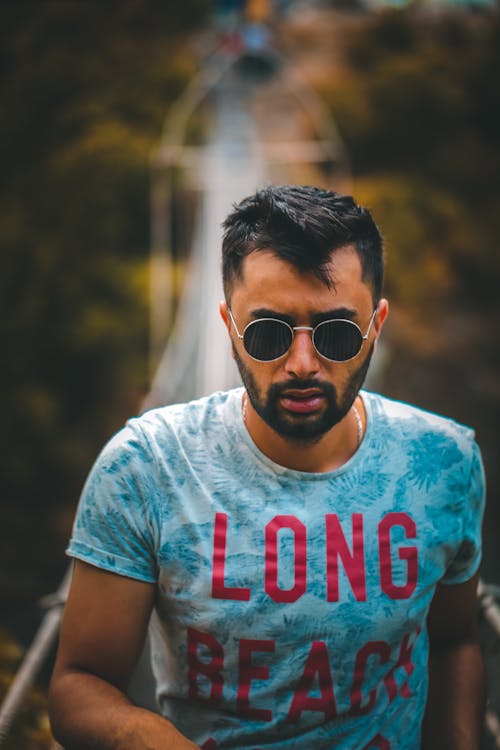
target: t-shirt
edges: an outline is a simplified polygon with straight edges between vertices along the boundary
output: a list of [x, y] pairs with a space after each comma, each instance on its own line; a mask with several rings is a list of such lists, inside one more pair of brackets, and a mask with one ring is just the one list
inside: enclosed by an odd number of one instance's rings
[[325, 473], [300, 472], [275, 464], [256, 447], [242, 422], [242, 388], [191, 402], [152, 410], [133, 420], [107, 444], [87, 479], [77, 515], [68, 554], [109, 571], [158, 585], [151, 627], [152, 663], [161, 711], [187, 736], [207, 750], [218, 748], [293, 750], [389, 750], [417, 750], [420, 746], [420, 729], [426, 700], [428, 644], [425, 619], [437, 583], [456, 584], [468, 580], [478, 568], [484, 492], [482, 464], [472, 430], [455, 422], [362, 390], [367, 416], [366, 434], [356, 453], [341, 468]]

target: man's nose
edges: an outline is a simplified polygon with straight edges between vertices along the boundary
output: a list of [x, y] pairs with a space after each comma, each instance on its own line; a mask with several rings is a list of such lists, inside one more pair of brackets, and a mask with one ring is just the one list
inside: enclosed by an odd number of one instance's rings
[[313, 344], [310, 330], [295, 330], [292, 344], [287, 354], [285, 361], [285, 369], [288, 374], [298, 378], [304, 378], [311, 377], [319, 371], [320, 367], [319, 356]]

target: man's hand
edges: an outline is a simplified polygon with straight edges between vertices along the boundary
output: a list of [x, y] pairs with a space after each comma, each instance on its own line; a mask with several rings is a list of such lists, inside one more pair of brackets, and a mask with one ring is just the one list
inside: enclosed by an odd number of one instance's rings
[[474, 576], [470, 581], [457, 585], [439, 585], [432, 602], [428, 622], [430, 646], [429, 673], [429, 693], [424, 723], [422, 750], [479, 750], [485, 699], [484, 669], [478, 641], [477, 626], [477, 607], [476, 598], [478, 577]]
[[54, 736], [63, 744], [66, 750], [87, 750], [91, 747], [97, 750], [166, 750], [195, 750], [196, 746], [177, 731], [170, 722], [154, 713], [135, 707], [125, 695], [131, 675], [143, 646], [156, 590], [153, 585], [110, 573], [77, 561], [75, 566], [71, 588], [63, 619], [59, 649], [49, 694], [49, 709]]

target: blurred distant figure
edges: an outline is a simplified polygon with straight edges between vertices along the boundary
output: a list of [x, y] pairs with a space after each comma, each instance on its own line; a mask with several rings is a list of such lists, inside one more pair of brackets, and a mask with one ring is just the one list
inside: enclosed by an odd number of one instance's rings
[[217, 24], [221, 35], [221, 49], [227, 53], [237, 56], [243, 52], [258, 53], [269, 48], [271, 41], [271, 33], [268, 24], [272, 17], [272, 3], [268, 0], [221, 0], [216, 7]]
[[247, 20], [251, 23], [263, 23], [269, 20], [270, 16], [271, 16], [272, 6], [271, 0], [247, 0], [245, 8], [245, 13]]

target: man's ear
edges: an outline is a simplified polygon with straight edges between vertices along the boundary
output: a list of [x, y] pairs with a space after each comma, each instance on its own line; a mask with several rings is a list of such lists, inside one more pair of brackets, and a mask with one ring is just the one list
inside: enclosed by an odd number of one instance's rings
[[377, 313], [375, 317], [374, 324], [374, 328], [376, 336], [374, 340], [373, 349], [373, 353], [375, 354], [377, 347], [378, 338], [380, 334], [389, 311], [389, 304], [387, 299], [381, 298], [377, 306]]
[[226, 300], [221, 300], [219, 304], [219, 312], [222, 319], [229, 333], [231, 326], [231, 322], [229, 314], [229, 309]]
[[[226, 301], [222, 300], [219, 304], [219, 312], [222, 319], [226, 327], [229, 334], [230, 334], [231, 324], [231, 319], [229, 313], [229, 308]], [[234, 344], [230, 336], [231, 342], [231, 353], [234, 360], [235, 357]]]
[[378, 338], [379, 336], [385, 321], [388, 315], [389, 311], [389, 303], [387, 299], [381, 298], [378, 303], [377, 308], [377, 313], [374, 322], [374, 328]]

